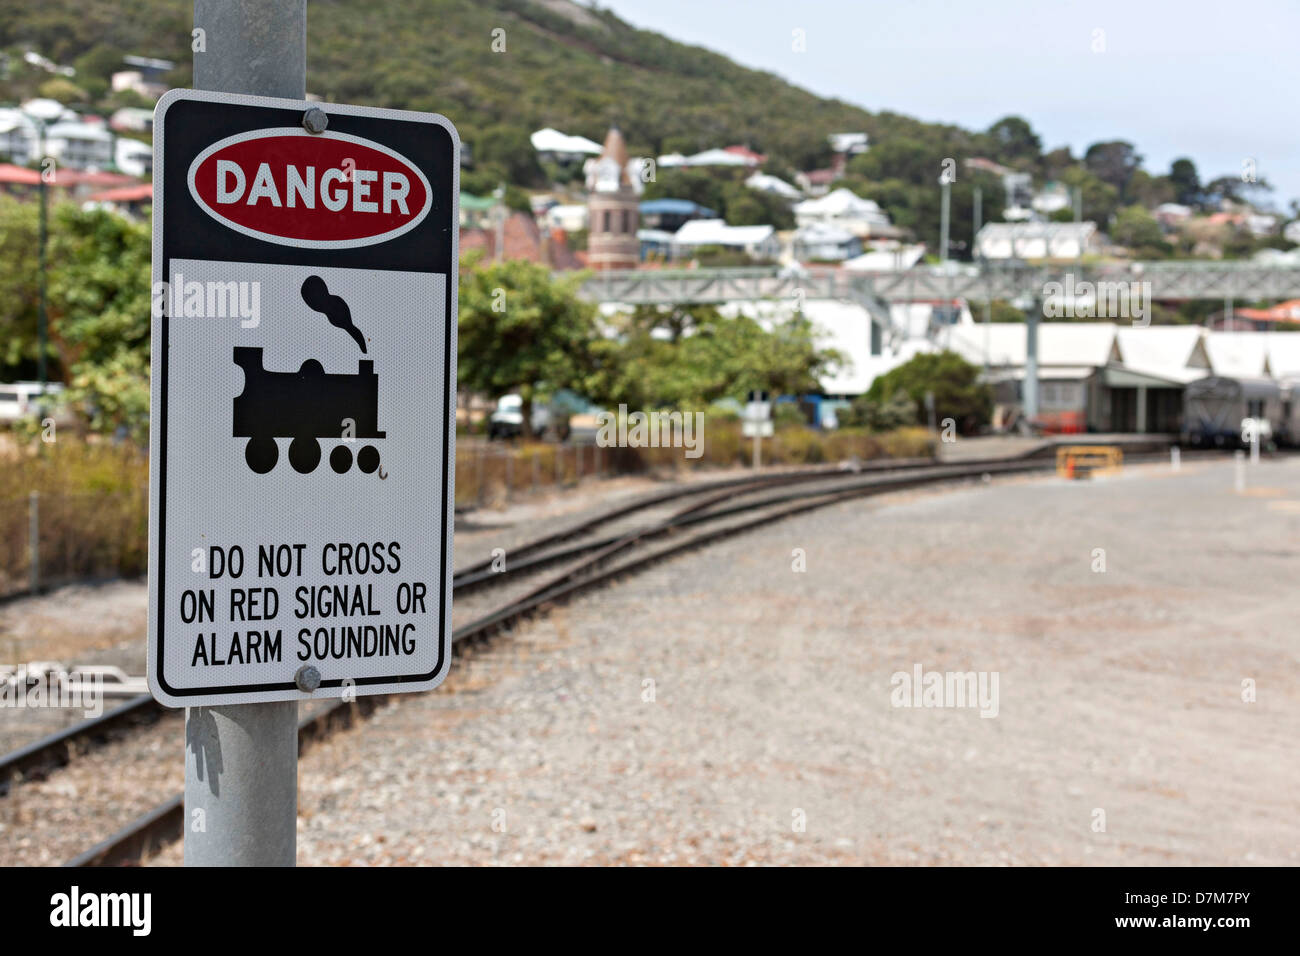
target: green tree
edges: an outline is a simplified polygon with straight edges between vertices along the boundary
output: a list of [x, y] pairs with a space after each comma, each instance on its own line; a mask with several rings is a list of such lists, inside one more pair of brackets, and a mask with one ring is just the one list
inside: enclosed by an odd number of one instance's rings
[[536, 398], [563, 388], [585, 394], [603, 353], [592, 346], [600, 339], [595, 307], [578, 297], [578, 289], [585, 277], [579, 272], [554, 280], [546, 267], [523, 260], [508, 260], [483, 266], [468, 258], [462, 270], [459, 286], [459, 319], [458, 380], [461, 385], [494, 399], [515, 391], [521, 396], [525, 436], [531, 436], [532, 409]]
[[1163, 233], [1157, 221], [1145, 208], [1139, 205], [1134, 205], [1121, 210], [1116, 216], [1110, 234], [1114, 241], [1130, 249], [1139, 257], [1157, 257], [1169, 254], [1173, 248], [1165, 241]]
[[1186, 157], [1173, 160], [1168, 178], [1174, 185], [1176, 202], [1189, 206], [1198, 205], [1202, 200], [1199, 174], [1193, 161]]
[[1135, 171], [1140, 167], [1142, 159], [1131, 143], [1123, 141], [1094, 142], [1085, 153], [1084, 160], [1087, 170], [1117, 190], [1119, 194], [1123, 195]]
[[992, 408], [992, 398], [988, 387], [978, 381], [980, 370], [952, 351], [919, 354], [908, 362], [876, 378], [867, 393], [868, 400], [879, 405], [899, 391], [904, 392], [913, 404], [918, 421], [923, 416], [926, 392], [934, 394], [936, 420], [941, 423], [946, 417], [955, 420], [959, 433], [970, 434], [989, 421]]
[[149, 226], [103, 211], [84, 211], [70, 204], [59, 206], [52, 231], [49, 306], [51, 341], [68, 376], [68, 400], [88, 415], [91, 429], [106, 433], [124, 430], [143, 443], [148, 434], [151, 308], [150, 283], [151, 240]]
[[1017, 116], [1008, 116], [994, 123], [987, 131], [987, 135], [994, 144], [994, 159], [1007, 164], [1013, 164], [1020, 160], [1029, 161], [1036, 161], [1041, 151], [1041, 140], [1026, 120]]

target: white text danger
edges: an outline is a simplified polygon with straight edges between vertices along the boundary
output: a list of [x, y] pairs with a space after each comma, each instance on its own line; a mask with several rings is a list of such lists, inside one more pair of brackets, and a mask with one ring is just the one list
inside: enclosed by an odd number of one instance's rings
[[318, 176], [316, 166], [300, 167], [287, 164], [274, 171], [269, 163], [261, 162], [252, 176], [250, 186], [245, 169], [233, 161], [219, 158], [216, 163], [216, 203], [227, 205], [241, 202], [253, 207], [264, 201], [275, 207], [315, 209], [318, 198], [324, 209], [337, 213], [350, 205], [351, 211], [363, 213], [391, 213], [394, 207], [403, 215], [410, 215], [406, 199], [410, 191], [410, 180], [400, 172], [350, 168], [329, 168]]

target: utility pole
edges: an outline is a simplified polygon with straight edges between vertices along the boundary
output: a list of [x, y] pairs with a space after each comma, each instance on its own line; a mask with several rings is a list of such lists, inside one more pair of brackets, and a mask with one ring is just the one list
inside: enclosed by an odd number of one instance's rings
[[[187, 866], [294, 866], [296, 861], [297, 782], [297, 703], [292, 701], [186, 708], [186, 755], [184, 859]], [[198, 89], [305, 100], [305, 59], [306, 17], [305, 0], [195, 0], [194, 27], [204, 32], [206, 51], [194, 54], [194, 86]]]
[[[977, 184], [973, 189], [973, 221], [972, 256], [983, 275], [985, 271], [985, 264], [979, 251], [978, 236], [982, 226], [982, 188]], [[990, 369], [991, 331], [991, 298], [992, 292], [991, 283], [985, 275], [985, 285], [984, 352], [984, 382], [988, 384]]]
[[950, 211], [950, 199], [951, 185], [945, 176], [942, 181], [941, 214], [941, 228], [940, 259], [942, 264], [946, 265], [948, 258]]

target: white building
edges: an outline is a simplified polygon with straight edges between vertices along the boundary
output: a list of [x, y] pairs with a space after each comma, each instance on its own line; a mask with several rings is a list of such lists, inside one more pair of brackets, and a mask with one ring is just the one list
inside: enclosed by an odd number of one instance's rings
[[848, 231], [861, 238], [865, 238], [891, 228], [888, 216], [873, 200], [861, 198], [847, 188], [839, 188], [822, 197], [803, 201], [793, 206], [798, 227], [803, 228], [816, 224], [832, 225]]
[[602, 145], [581, 136], [568, 135], [552, 128], [544, 128], [531, 134], [530, 140], [533, 147], [537, 152], [539, 160], [564, 164], [580, 162], [589, 156], [599, 156], [602, 151]]
[[757, 166], [758, 162], [752, 155], [720, 148], [714, 148], [688, 156], [680, 154], [666, 154], [658, 157], [658, 165], [663, 168], [674, 168], [705, 167], [709, 166], [730, 167]]
[[75, 169], [102, 169], [111, 165], [114, 160], [114, 136], [101, 124], [74, 121], [56, 123], [48, 127], [46, 133], [46, 152], [60, 164]]
[[1081, 223], [1049, 223], [1035, 222], [1013, 223], [990, 223], [983, 226], [975, 239], [975, 254], [991, 260], [1022, 259], [1046, 259], [1065, 260], [1100, 252], [1100, 237], [1095, 222], [1086, 221]]
[[153, 110], [135, 107], [124, 107], [115, 111], [109, 118], [109, 127], [115, 131], [138, 132], [151, 132], [153, 124]]
[[1283, 230], [1283, 237], [1288, 241], [1296, 244], [1300, 244], [1300, 219], [1287, 224]]
[[750, 189], [775, 195], [790, 201], [796, 201], [802, 199], [802, 193], [798, 188], [775, 176], [758, 172], [745, 179], [745, 185]]
[[543, 215], [545, 223], [552, 228], [560, 228], [567, 232], [578, 232], [588, 228], [589, 218], [589, 210], [587, 204], [557, 204], [548, 208]]
[[780, 243], [773, 227], [769, 225], [749, 226], [730, 226], [720, 219], [698, 219], [685, 222], [674, 236], [672, 244], [674, 257], [688, 256], [701, 247], [716, 246], [744, 252], [754, 258], [776, 259], [781, 253]]
[[869, 141], [868, 134], [864, 132], [854, 133], [833, 133], [828, 136], [828, 141], [834, 153], [850, 157], [867, 151], [869, 147]]
[[1069, 189], [1065, 184], [1057, 182], [1051, 182], [1033, 196], [1032, 207], [1034, 211], [1049, 218], [1053, 213], [1072, 207], [1072, 200]]
[[858, 236], [841, 226], [822, 222], [813, 222], [796, 230], [793, 237], [791, 251], [793, 257], [798, 260], [841, 261], [857, 257], [862, 252], [862, 241]]
[[891, 240], [877, 244], [861, 255], [846, 261], [843, 266], [846, 270], [870, 272], [895, 272], [908, 270], [921, 261], [925, 252], [924, 243], [906, 244]]
[[145, 177], [152, 175], [153, 150], [150, 144], [123, 137], [116, 139], [114, 150], [114, 161], [117, 168], [128, 176]]

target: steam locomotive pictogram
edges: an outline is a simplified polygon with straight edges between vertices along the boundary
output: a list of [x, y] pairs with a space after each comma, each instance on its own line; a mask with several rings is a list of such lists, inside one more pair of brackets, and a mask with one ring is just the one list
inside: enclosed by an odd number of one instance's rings
[[[256, 473], [265, 475], [274, 468], [280, 455], [276, 438], [291, 437], [288, 455], [290, 465], [303, 475], [313, 472], [323, 456], [319, 439], [383, 439], [387, 435], [378, 429], [378, 380], [372, 360], [359, 360], [357, 374], [327, 374], [319, 360], [309, 359], [295, 372], [267, 371], [263, 366], [263, 347], [235, 346], [232, 359], [244, 371], [244, 389], [233, 401], [233, 437], [249, 438], [245, 451], [246, 464]], [[312, 308], [326, 314], [331, 324], [348, 332], [365, 352], [365, 339], [352, 323], [349, 311], [340, 297], [329, 294], [322, 279], [312, 275], [303, 283], [302, 297]], [[356, 452], [356, 463], [361, 472], [374, 473], [380, 466], [380, 452], [374, 445], [366, 444]], [[337, 474], [348, 472], [354, 457], [348, 443], [337, 445], [330, 453], [330, 465]]]

